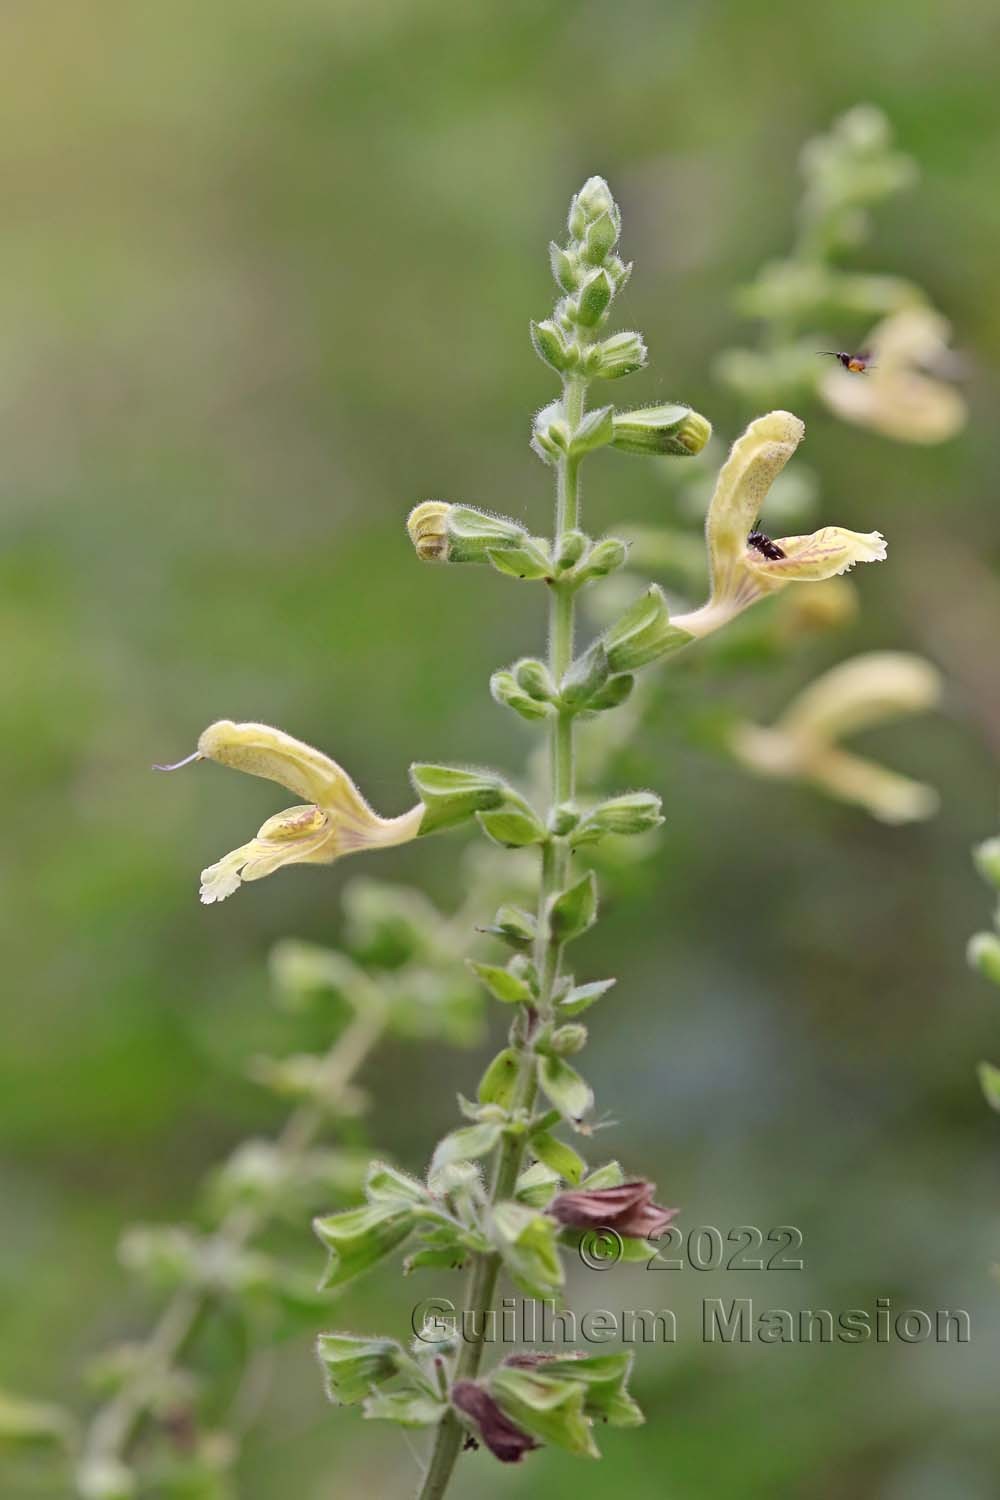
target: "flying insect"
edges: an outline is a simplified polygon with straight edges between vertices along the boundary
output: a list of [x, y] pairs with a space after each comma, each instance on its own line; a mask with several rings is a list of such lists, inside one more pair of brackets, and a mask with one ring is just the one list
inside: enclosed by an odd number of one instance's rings
[[870, 352], [865, 351], [854, 354], [844, 351], [816, 351], [821, 355], [837, 358], [845, 370], [851, 373], [864, 374], [874, 367]]

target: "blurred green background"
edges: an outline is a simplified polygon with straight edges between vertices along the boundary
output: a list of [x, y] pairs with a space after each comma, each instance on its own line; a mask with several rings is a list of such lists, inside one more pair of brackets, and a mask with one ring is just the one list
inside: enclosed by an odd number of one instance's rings
[[[241, 1136], [274, 1128], [281, 1111], [243, 1077], [245, 1058], [273, 1036], [264, 959], [275, 937], [336, 938], [340, 886], [356, 869], [287, 871], [211, 911], [197, 906], [196, 874], [285, 803], [265, 784], [208, 769], [160, 783], [148, 765], [188, 753], [203, 725], [220, 716], [269, 720], [337, 755], [385, 814], [407, 806], [406, 765], [422, 757], [522, 765], [533, 731], [490, 703], [488, 672], [541, 642], [541, 600], [491, 574], [417, 567], [401, 521], [426, 494], [481, 503], [546, 526], [550, 479], [527, 448], [529, 415], [554, 389], [527, 343], [527, 321], [552, 306], [545, 250], [584, 176], [605, 173], [624, 208], [624, 251], [637, 265], [621, 314], [647, 336], [652, 362], [623, 399], [686, 398], [731, 434], [746, 416], [710, 376], [713, 356], [747, 333], [732, 311], [731, 290], [790, 240], [799, 145], [857, 99], [882, 105], [923, 170], [919, 185], [883, 210], [860, 264], [912, 276], [947, 313], [968, 361], [972, 421], [961, 439], [937, 450], [908, 449], [810, 412], [808, 463], [822, 475], [824, 518], [889, 535], [890, 564], [859, 576], [860, 622], [765, 674], [704, 681], [765, 718], [819, 668], [857, 648], [913, 647], [941, 660], [951, 679], [945, 714], [879, 735], [880, 757], [940, 788], [944, 811], [933, 824], [897, 831], [654, 736], [635, 755], [667, 806], [661, 854], [620, 883], [580, 963], [620, 975], [618, 998], [594, 1016], [589, 1073], [617, 1123], [601, 1144], [655, 1178], [686, 1226], [797, 1223], [805, 1237], [803, 1273], [579, 1277], [577, 1304], [673, 1306], [689, 1331], [700, 1297], [751, 1295], [762, 1305], [966, 1307], [973, 1319], [969, 1346], [704, 1347], [693, 1333], [642, 1355], [635, 1390], [652, 1419], [640, 1433], [608, 1434], [601, 1468], [547, 1451], [516, 1470], [469, 1457], [454, 1487], [461, 1496], [630, 1496], [987, 1500], [996, 1493], [1000, 1430], [996, 1419], [1000, 1136], [974, 1085], [974, 1062], [1000, 1049], [996, 1002], [964, 966], [964, 940], [988, 912], [967, 846], [996, 827], [997, 615], [985, 592], [1000, 563], [997, 509], [1000, 282], [996, 61], [1000, 16], [989, 0], [897, 0], [804, 7], [795, 0], [586, 3], [343, 0], [95, 2], [7, 8], [0, 22], [5, 206], [0, 262], [3, 501], [0, 510], [0, 737], [3, 747], [0, 1386], [76, 1402], [85, 1357], [144, 1326], [149, 1313], [114, 1261], [124, 1223], [189, 1215], [199, 1178]], [[239, 1474], [245, 1500], [406, 1495], [413, 1461], [404, 1436], [325, 1407], [306, 1340], [281, 1348], [279, 1381]], [[488, 1053], [387, 1047], [368, 1071], [374, 1138], [417, 1171]], [[599, 454], [587, 472], [590, 528], [657, 519], [664, 491], [654, 465]], [[336, 1305], [322, 1325], [399, 1332], [412, 1300], [433, 1290], [384, 1271]], [[459, 841], [434, 841], [373, 859], [364, 872], [413, 879], [447, 903], [460, 895]]]

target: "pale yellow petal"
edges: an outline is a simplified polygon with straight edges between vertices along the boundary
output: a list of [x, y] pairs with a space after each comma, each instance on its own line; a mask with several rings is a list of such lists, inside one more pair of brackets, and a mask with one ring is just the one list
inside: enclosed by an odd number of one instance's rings
[[706, 520], [706, 533], [714, 596], [727, 593], [732, 571], [737, 568], [744, 553], [747, 535], [762, 512], [768, 491], [804, 436], [805, 427], [801, 420], [789, 412], [777, 410], [753, 421], [733, 445], [728, 458], [719, 475]]
[[831, 741], [905, 715], [930, 709], [941, 700], [942, 676], [931, 663], [915, 655], [899, 652], [872, 652], [844, 661], [816, 679], [798, 696], [776, 726], [789, 735]]
[[939, 805], [939, 797], [934, 789], [863, 758], [832, 747], [815, 757], [808, 766], [806, 778], [835, 798], [860, 806], [880, 821], [894, 825], [923, 820], [934, 815]]
[[261, 827], [256, 837], [201, 873], [201, 901], [206, 904], [221, 901], [236, 891], [242, 883], [262, 878], [285, 865], [293, 863], [330, 863], [342, 852], [338, 846], [337, 829], [328, 816], [313, 804], [289, 809], [268, 819]]
[[336, 809], [349, 815], [362, 816], [370, 809], [351, 779], [338, 764], [316, 749], [271, 726], [251, 722], [239, 723], [223, 720], [208, 727], [201, 736], [198, 747], [200, 754], [223, 765], [277, 782], [299, 796], [328, 810]]
[[777, 545], [785, 555], [776, 559], [768, 559], [752, 547], [745, 547], [743, 562], [746, 568], [765, 590], [795, 581], [821, 581], [849, 571], [856, 563], [885, 560], [887, 543], [879, 532], [859, 533], [831, 525], [811, 534], [777, 539]]

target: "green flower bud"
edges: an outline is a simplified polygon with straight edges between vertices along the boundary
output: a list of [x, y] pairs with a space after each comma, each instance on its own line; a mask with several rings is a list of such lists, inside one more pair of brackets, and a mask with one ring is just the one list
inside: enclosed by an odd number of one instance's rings
[[981, 1089], [986, 1101], [992, 1109], [1000, 1112], [1000, 1068], [984, 1061], [978, 1065], [977, 1071]]
[[621, 291], [629, 279], [632, 271], [632, 263], [625, 264], [618, 255], [610, 255], [605, 260], [604, 267], [614, 283], [616, 292]]
[[608, 379], [621, 378], [643, 367], [647, 360], [647, 350], [641, 335], [633, 331], [616, 334], [601, 342], [593, 345], [587, 352], [585, 362], [585, 373], [589, 376]]
[[543, 718], [555, 711], [550, 701], [541, 701], [531, 696], [520, 687], [513, 673], [508, 670], [500, 670], [492, 674], [490, 681], [490, 692], [496, 702], [513, 710], [530, 721]]
[[592, 266], [601, 266], [616, 244], [620, 230], [620, 222], [616, 210], [614, 215], [607, 212], [603, 213], [589, 224], [582, 238], [581, 245], [582, 259]]
[[556, 690], [549, 668], [538, 658], [525, 658], [514, 665], [513, 672], [518, 686], [531, 697], [542, 702], [550, 702], [555, 696]]
[[610, 672], [607, 656], [603, 643], [599, 639], [580, 657], [573, 662], [564, 676], [560, 685], [560, 697], [564, 706], [578, 711], [588, 707], [592, 698], [607, 682]]
[[994, 934], [985, 932], [976, 935], [970, 940], [967, 951], [969, 964], [985, 977], [1000, 986], [1000, 937]]
[[494, 1057], [481, 1078], [477, 1092], [477, 1098], [481, 1104], [501, 1106], [505, 1110], [509, 1110], [515, 1101], [520, 1073], [520, 1053], [508, 1046]]
[[515, 1188], [515, 1197], [517, 1201], [537, 1209], [545, 1209], [559, 1189], [560, 1179], [555, 1170], [539, 1160], [519, 1174]]
[[366, 1399], [374, 1387], [386, 1382], [398, 1373], [398, 1361], [402, 1352], [398, 1342], [387, 1338], [365, 1338], [339, 1334], [319, 1334], [316, 1345], [316, 1353], [322, 1367], [327, 1398], [335, 1405], [355, 1405]]
[[583, 238], [589, 226], [606, 214], [620, 229], [620, 212], [606, 181], [601, 176], [591, 176], [572, 200], [568, 219], [569, 232], [577, 239]]
[[497, 911], [492, 925], [482, 930], [506, 943], [515, 949], [526, 950], [533, 946], [537, 935], [537, 920], [531, 913], [510, 905], [502, 905]]
[[589, 813], [581, 826], [580, 832], [585, 838], [588, 831], [626, 835], [638, 835], [654, 829], [663, 823], [661, 799], [654, 793], [643, 791], [618, 796], [603, 802]]
[[578, 325], [589, 328], [597, 326], [603, 319], [609, 307], [615, 291], [614, 284], [605, 270], [599, 269], [590, 276], [574, 299], [574, 320]]
[[621, 674], [611, 678], [590, 700], [587, 705], [588, 712], [597, 712], [613, 710], [626, 701], [634, 687], [634, 677], [627, 674]]
[[568, 339], [553, 320], [531, 323], [531, 339], [536, 352], [542, 360], [559, 373], [565, 373], [574, 369], [579, 362], [579, 351], [576, 345]]
[[685, 406], [676, 404], [666, 404], [614, 414], [612, 445], [620, 451], [647, 456], [665, 455], [692, 456], [703, 450], [711, 435], [711, 424], [700, 414]]
[[613, 409], [609, 407], [593, 409], [585, 415], [573, 433], [570, 441], [569, 452], [574, 457], [578, 457], [611, 443], [613, 435]]
[[572, 803], [567, 802], [558, 805], [552, 809], [549, 820], [551, 833], [562, 838], [572, 832], [577, 826], [580, 820], [580, 810]]
[[569, 450], [570, 438], [570, 429], [566, 421], [561, 400], [556, 400], [539, 411], [534, 418], [531, 446], [536, 455], [547, 463], [554, 463]]
[[652, 585], [620, 618], [606, 633], [603, 640], [609, 666], [613, 673], [630, 672], [677, 650], [692, 639], [689, 633], [671, 624], [666, 600], [658, 586]]
[[1000, 889], [1000, 835], [987, 840], [976, 847], [973, 852], [974, 859], [978, 870], [984, 879]]
[[582, 1051], [586, 1044], [588, 1037], [587, 1028], [580, 1023], [572, 1023], [557, 1028], [553, 1033], [550, 1040], [550, 1046], [554, 1055], [561, 1057], [572, 1056]]
[[422, 835], [458, 825], [480, 812], [499, 807], [504, 801], [509, 790], [499, 776], [492, 772], [422, 763], [410, 767], [410, 779], [426, 810], [419, 829]]
[[529, 1297], [549, 1297], [563, 1285], [564, 1275], [556, 1241], [557, 1226], [554, 1221], [526, 1205], [513, 1202], [500, 1202], [493, 1211], [490, 1237], [515, 1285]]
[[576, 256], [570, 251], [564, 249], [552, 241], [549, 248], [550, 263], [554, 280], [564, 293], [571, 294], [577, 289], [580, 279], [580, 267]]
[[563, 572], [574, 566], [587, 551], [591, 540], [581, 531], [575, 530], [563, 533], [557, 542], [555, 558], [556, 571]]
[[606, 576], [622, 567], [626, 562], [628, 554], [628, 544], [617, 538], [609, 537], [601, 540], [594, 545], [584, 565], [579, 571], [577, 577], [582, 580]]
[[538, 1080], [543, 1093], [566, 1120], [576, 1124], [593, 1109], [594, 1097], [590, 1086], [563, 1058], [556, 1056], [541, 1056], [539, 1060]]
[[460, 563], [465, 562], [487, 562], [489, 551], [505, 548], [521, 542], [527, 535], [525, 529], [515, 521], [470, 507], [440, 501], [428, 500], [417, 505], [408, 516], [407, 528], [420, 560]]

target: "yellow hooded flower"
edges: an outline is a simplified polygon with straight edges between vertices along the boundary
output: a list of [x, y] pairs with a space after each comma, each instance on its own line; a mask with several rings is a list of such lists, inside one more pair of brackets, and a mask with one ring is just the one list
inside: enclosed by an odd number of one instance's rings
[[914, 306], [893, 313], [873, 330], [867, 342], [875, 360], [867, 374], [853, 375], [834, 362], [819, 386], [821, 396], [833, 412], [841, 418], [902, 442], [934, 444], [955, 436], [965, 423], [967, 411], [963, 396], [932, 372], [955, 362], [947, 346], [949, 323], [939, 314], [928, 307]]
[[940, 700], [941, 676], [929, 662], [906, 653], [876, 652], [857, 657], [833, 668], [808, 686], [770, 729], [747, 723], [736, 726], [729, 745], [736, 758], [750, 769], [765, 777], [806, 780], [836, 798], [862, 807], [882, 822], [897, 824], [930, 817], [938, 806], [938, 794], [931, 788], [846, 751], [836, 743], [841, 737], [932, 707]]
[[422, 801], [400, 817], [385, 820], [371, 809], [347, 773], [329, 757], [271, 726], [222, 720], [208, 727], [201, 736], [196, 753], [175, 766], [157, 767], [168, 771], [202, 758], [277, 782], [307, 801], [269, 818], [261, 827], [256, 837], [202, 872], [200, 896], [206, 905], [226, 899], [244, 882], [263, 878], [284, 865], [296, 863], [329, 864], [342, 856], [364, 849], [397, 845], [416, 838], [426, 809]]
[[712, 592], [708, 603], [697, 610], [671, 619], [674, 626], [698, 638], [710, 634], [760, 598], [792, 582], [825, 580], [849, 570], [856, 562], [884, 560], [887, 544], [878, 532], [863, 534], [837, 527], [826, 527], [814, 533], [771, 540], [754, 531], [770, 487], [800, 443], [805, 429], [800, 418], [779, 409], [755, 420], [735, 443], [720, 473], [708, 511], [706, 530]]

